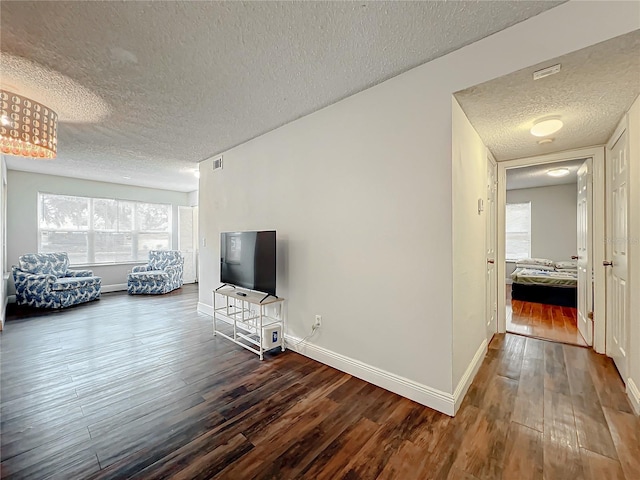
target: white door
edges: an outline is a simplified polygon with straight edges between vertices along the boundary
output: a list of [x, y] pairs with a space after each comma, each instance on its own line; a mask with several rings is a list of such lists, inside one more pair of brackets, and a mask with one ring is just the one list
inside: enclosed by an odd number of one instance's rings
[[486, 214], [486, 257], [487, 261], [486, 276], [486, 308], [487, 306], [486, 318], [487, 340], [490, 341], [493, 336], [497, 331], [497, 273], [495, 262], [497, 245], [497, 222], [496, 218], [497, 210], [496, 198], [497, 186], [497, 167], [490, 157], [487, 160], [487, 189]]
[[592, 221], [591, 197], [592, 193], [592, 173], [591, 158], [579, 168], [577, 183], [578, 187], [577, 200], [577, 248], [578, 282], [577, 300], [578, 314], [578, 330], [588, 345], [592, 345], [593, 339], [593, 324], [592, 315], [593, 289], [592, 285], [593, 273], [592, 258], [593, 260], [591, 240], [593, 228]]
[[195, 230], [196, 226], [194, 210], [195, 207], [189, 207], [179, 206], [178, 212], [179, 220], [179, 233], [178, 237], [179, 243], [178, 248], [181, 252], [184, 258], [184, 270], [183, 275], [184, 283], [193, 283], [197, 281], [197, 273], [196, 266], [197, 262], [196, 253], [196, 247], [197, 243]]
[[606, 259], [605, 264], [607, 271], [607, 354], [612, 357], [625, 383], [627, 378], [627, 358], [630, 323], [628, 310], [627, 233], [628, 192], [628, 136], [626, 128], [614, 144], [611, 150], [607, 150], [607, 189], [606, 193], [607, 209], [607, 226]]

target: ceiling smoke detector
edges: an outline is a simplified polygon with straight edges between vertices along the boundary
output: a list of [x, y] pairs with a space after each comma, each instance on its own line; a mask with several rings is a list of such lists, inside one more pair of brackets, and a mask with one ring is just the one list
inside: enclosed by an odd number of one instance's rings
[[546, 138], [539, 140], [537, 143], [540, 145], [549, 144], [553, 142], [554, 140], [554, 138]]
[[538, 80], [560, 72], [561, 68], [561, 64], [557, 64], [550, 67], [545, 68], [534, 72], [533, 75], [533, 80]]

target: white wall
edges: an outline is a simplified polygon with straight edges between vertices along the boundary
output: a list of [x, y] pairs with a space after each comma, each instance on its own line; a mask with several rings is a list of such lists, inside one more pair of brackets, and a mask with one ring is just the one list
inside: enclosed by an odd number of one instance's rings
[[627, 384], [636, 412], [640, 415], [640, 269], [640, 97], [635, 100], [628, 115], [630, 166], [630, 186], [629, 190], [630, 214], [628, 230], [629, 242], [629, 292], [630, 302], [629, 311], [631, 327], [630, 335], [629, 374], [629, 380]]
[[[8, 257], [9, 265], [16, 264], [20, 255], [37, 251], [37, 192], [109, 198], [160, 203], [169, 203], [173, 205], [172, 215], [173, 225], [173, 244], [177, 249], [178, 221], [177, 206], [188, 204], [187, 193], [138, 187], [111, 183], [90, 181], [65, 177], [45, 175], [9, 170], [8, 179], [7, 219], [8, 223]], [[98, 265], [90, 267], [96, 276], [101, 276], [103, 289], [112, 290], [111, 286], [115, 288], [126, 288], [127, 274], [132, 268], [133, 264], [120, 264], [118, 265]]]
[[512, 283], [511, 274], [515, 271], [516, 267], [516, 262], [511, 262], [507, 261], [506, 264], [506, 271], [505, 269], [506, 274], [506, 278], [507, 284], [511, 284]]
[[[225, 169], [214, 172], [208, 162], [203, 164], [200, 187], [200, 230], [208, 245], [200, 250], [200, 302], [211, 305], [211, 290], [218, 285], [219, 269], [218, 239], [220, 231], [272, 229], [278, 230], [278, 294], [287, 298], [288, 334], [301, 338], [309, 334], [315, 313], [323, 316], [323, 327], [313, 340], [317, 346], [446, 392], [451, 390], [451, 367], [445, 360], [435, 369], [424, 367], [428, 359], [448, 359], [451, 355], [451, 271], [451, 185], [440, 180], [450, 177], [450, 163], [438, 153], [449, 149], [449, 126], [425, 114], [426, 99], [421, 97], [422, 76], [408, 74], [299, 120], [225, 153]], [[433, 153], [429, 141], [406, 141], [425, 137], [423, 132], [433, 129], [441, 132]], [[432, 101], [442, 103], [437, 107], [450, 112], [450, 96]]]
[[[453, 306], [484, 294], [484, 281], [470, 287], [471, 291], [454, 290], [452, 265], [466, 253], [453, 250], [453, 219], [466, 217], [467, 203], [452, 200], [452, 93], [485, 81], [625, 33], [640, 27], [640, 6], [632, 3], [569, 2], [298, 120], [224, 153], [225, 170], [213, 172], [209, 161], [202, 163], [199, 196], [201, 245], [200, 258], [200, 308], [210, 312], [212, 289], [219, 285], [219, 233], [226, 230], [277, 229], [279, 246], [278, 294], [287, 298], [288, 333], [300, 338], [309, 333], [314, 314], [323, 314], [323, 325], [306, 353], [323, 352], [322, 358], [344, 370], [364, 375], [368, 380], [453, 414], [454, 366], [456, 379], [463, 365], [476, 351], [480, 317], [474, 314], [471, 339], [454, 340]], [[453, 208], [465, 210], [459, 217]], [[475, 266], [484, 272], [484, 264]]]
[[507, 191], [507, 203], [518, 203], [531, 202], [531, 255], [535, 258], [545, 258], [557, 261], [570, 261], [572, 255], [577, 255], [577, 184], [569, 184], [543, 187], [512, 190]]
[[486, 247], [485, 243], [487, 217], [486, 212], [478, 213], [478, 199], [482, 198], [486, 203], [487, 195], [487, 149], [455, 99], [452, 98], [453, 113], [452, 124], [453, 206], [453, 298], [465, 300], [453, 302], [453, 387], [458, 386], [478, 350], [486, 346]]
[[194, 190], [196, 191], [188, 192], [187, 197], [188, 205], [191, 206], [197, 206], [198, 204], [198, 194], [199, 196], [198, 190]]
[[7, 298], [7, 281], [5, 278], [8, 268], [5, 268], [6, 234], [7, 223], [6, 216], [6, 205], [5, 198], [7, 174], [5, 156], [0, 154], [0, 331], [4, 327]]

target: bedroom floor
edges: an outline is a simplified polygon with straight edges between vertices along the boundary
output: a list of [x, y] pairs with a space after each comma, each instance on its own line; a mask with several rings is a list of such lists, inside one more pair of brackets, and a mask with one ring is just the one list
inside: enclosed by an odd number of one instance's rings
[[577, 328], [577, 312], [575, 308], [520, 301], [511, 299], [511, 286], [507, 284], [507, 304], [506, 327], [507, 332], [576, 345], [581, 346], [588, 346]]

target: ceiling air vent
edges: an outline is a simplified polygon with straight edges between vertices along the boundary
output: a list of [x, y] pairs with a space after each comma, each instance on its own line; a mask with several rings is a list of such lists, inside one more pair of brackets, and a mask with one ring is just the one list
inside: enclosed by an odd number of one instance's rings
[[551, 75], [559, 73], [561, 69], [561, 64], [557, 64], [550, 67], [545, 68], [534, 72], [533, 74], [533, 78], [534, 80], [538, 80], [546, 77]]
[[220, 156], [216, 158], [214, 158], [213, 163], [213, 171], [220, 170], [222, 170], [223, 166], [223, 158], [224, 157]]

